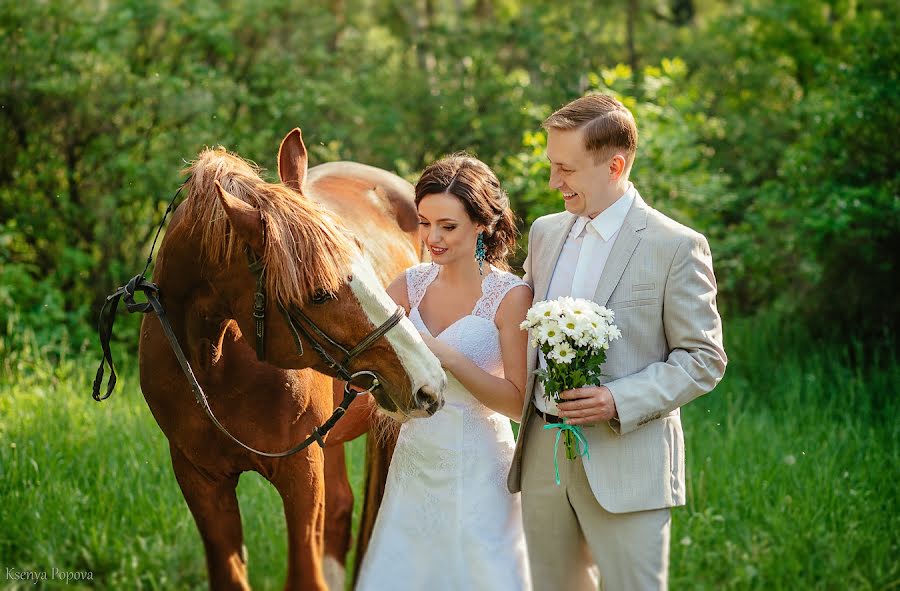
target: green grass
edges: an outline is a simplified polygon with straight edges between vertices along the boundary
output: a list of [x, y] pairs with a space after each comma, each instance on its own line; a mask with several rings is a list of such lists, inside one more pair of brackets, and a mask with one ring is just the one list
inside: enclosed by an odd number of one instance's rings
[[[673, 511], [671, 579], [673, 589], [886, 589], [900, 587], [897, 556], [900, 521], [896, 480], [900, 472], [900, 435], [897, 393], [900, 368], [893, 350], [870, 351], [854, 345], [829, 347], [773, 323], [737, 321], [727, 323], [730, 363], [726, 378], [716, 391], [686, 407], [683, 414], [688, 450], [689, 506]], [[201, 542], [170, 469], [166, 442], [145, 405], [137, 385], [135, 359], [121, 359], [122, 379], [113, 397], [98, 405], [89, 396], [98, 353], [92, 351], [50, 363], [48, 354], [33, 348], [17, 353], [6, 352], [0, 364], [0, 589], [79, 588], [77, 583], [10, 581], [5, 571], [92, 571], [93, 581], [81, 587], [112, 589], [206, 589], [205, 570]], [[258, 589], [279, 589], [283, 584], [286, 541], [280, 502], [274, 490], [256, 474], [244, 474], [239, 489], [252, 584]], [[364, 442], [356, 441], [350, 449], [351, 480], [359, 491]]]
[[900, 472], [900, 431], [898, 425], [900, 366], [892, 349], [867, 350], [857, 345], [830, 347], [771, 322], [747, 321], [726, 324], [730, 363], [724, 380], [714, 392], [683, 408], [688, 464], [688, 507], [673, 512], [671, 579], [673, 589], [895, 589], [900, 581], [900, 567], [897, 560], [900, 517], [896, 479]]
[[[135, 360], [119, 359], [124, 371], [113, 397], [99, 404], [89, 397], [96, 356], [88, 353], [76, 361], [63, 360], [52, 369], [47, 362], [32, 363], [22, 359], [5, 365], [0, 382], [0, 589], [35, 589], [30, 581], [8, 581], [6, 569], [41, 571], [92, 571], [94, 580], [84, 588], [125, 589], [207, 589], [203, 545], [171, 471], [166, 439], [155, 423], [138, 388]], [[281, 589], [286, 569], [286, 535], [281, 503], [275, 489], [254, 472], [242, 475], [238, 490], [248, 552], [251, 583], [258, 589]], [[357, 440], [348, 449], [352, 485], [360, 489], [365, 441]], [[76, 584], [50, 580], [44, 588], [79, 588]]]

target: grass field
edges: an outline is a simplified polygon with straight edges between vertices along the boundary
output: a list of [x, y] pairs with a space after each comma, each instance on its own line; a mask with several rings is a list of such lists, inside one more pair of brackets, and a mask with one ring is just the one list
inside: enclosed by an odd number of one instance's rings
[[[689, 505], [673, 512], [671, 583], [672, 589], [891, 589], [900, 587], [900, 509], [896, 482], [900, 472], [900, 403], [897, 398], [900, 369], [894, 350], [869, 351], [854, 345], [826, 346], [772, 322], [746, 321], [726, 322], [730, 362], [726, 378], [714, 393], [685, 407], [683, 417], [688, 447]], [[34, 347], [0, 361], [0, 589], [206, 589], [205, 568], [200, 540], [170, 469], [165, 438], [156, 426], [137, 387], [135, 359], [120, 359], [122, 378], [114, 396], [100, 405], [90, 399], [90, 385], [99, 354], [94, 350], [50, 363], [46, 354]], [[285, 532], [279, 499], [273, 489], [255, 474], [244, 474], [239, 487], [251, 580], [256, 589], [280, 589], [284, 577]], [[92, 581], [49, 580], [35, 585], [21, 578], [29, 571], [52, 573], [92, 572]], [[364, 445], [356, 440], [349, 453], [352, 482], [359, 489]]]

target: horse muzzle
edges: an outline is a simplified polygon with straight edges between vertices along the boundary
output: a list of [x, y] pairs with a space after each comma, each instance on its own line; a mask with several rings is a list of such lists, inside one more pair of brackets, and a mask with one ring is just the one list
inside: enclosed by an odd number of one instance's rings
[[413, 398], [415, 405], [417, 409], [412, 416], [419, 417], [420, 415], [415, 413], [424, 411], [425, 416], [432, 416], [443, 407], [444, 403], [443, 397], [439, 392], [435, 392], [427, 386], [422, 386], [415, 394]]

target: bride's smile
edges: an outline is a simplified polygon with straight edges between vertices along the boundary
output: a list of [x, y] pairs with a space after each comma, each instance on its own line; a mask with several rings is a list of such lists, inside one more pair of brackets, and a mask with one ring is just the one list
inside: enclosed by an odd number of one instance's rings
[[[479, 232], [483, 229], [471, 220], [459, 198], [445, 192], [428, 195], [421, 199], [418, 209], [419, 213], [420, 236], [427, 246], [434, 262], [441, 265], [451, 264], [461, 260], [474, 261], [475, 244]], [[474, 268], [474, 264], [468, 265]]]

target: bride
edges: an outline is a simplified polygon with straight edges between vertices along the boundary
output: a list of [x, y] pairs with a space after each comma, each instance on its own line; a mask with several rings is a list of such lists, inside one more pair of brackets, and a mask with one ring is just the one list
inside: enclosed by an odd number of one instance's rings
[[509, 419], [520, 420], [526, 377], [526, 333], [518, 328], [532, 302], [531, 288], [507, 270], [506, 256], [515, 245], [516, 232], [513, 213], [493, 171], [480, 160], [458, 153], [428, 166], [416, 186], [416, 200], [420, 221], [420, 234], [430, 251], [433, 262], [412, 267], [392, 283], [387, 292], [409, 312], [409, 317], [447, 371], [449, 380], [445, 406], [430, 418], [403, 423], [388, 474], [384, 497], [359, 577], [358, 590], [531, 589], [519, 497], [506, 491], [506, 478], [515, 446]]

